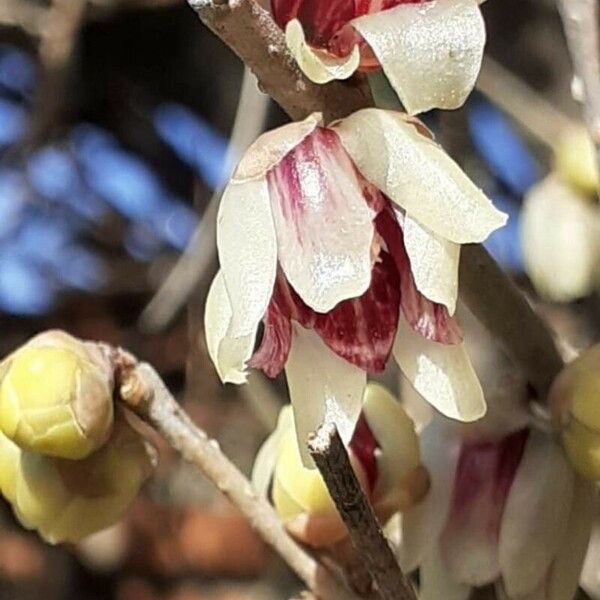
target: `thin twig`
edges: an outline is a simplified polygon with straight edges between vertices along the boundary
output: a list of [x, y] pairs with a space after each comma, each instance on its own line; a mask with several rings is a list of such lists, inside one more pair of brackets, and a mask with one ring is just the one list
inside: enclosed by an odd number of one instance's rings
[[310, 438], [308, 444], [310, 453], [322, 476], [341, 516], [349, 531], [353, 545], [362, 558], [376, 585], [382, 600], [416, 600], [416, 596], [409, 582], [402, 572], [389, 544], [383, 534], [371, 507], [364, 494], [353, 470], [347, 452], [334, 423], [325, 423]]
[[559, 11], [562, 19], [575, 74], [582, 84], [584, 96], [584, 117], [591, 138], [596, 148], [598, 168], [600, 173], [600, 64], [599, 19], [598, 0], [557, 0]]
[[274, 510], [265, 498], [258, 496], [253, 489], [250, 482], [224, 454], [216, 440], [210, 439], [206, 433], [194, 424], [169, 391], [153, 367], [146, 363], [137, 363], [134, 358], [120, 350], [111, 350], [120, 397], [130, 409], [160, 432], [175, 450], [196, 467], [227, 496], [232, 503], [240, 510], [265, 541], [284, 559], [311, 591], [323, 600], [356, 600], [356, 596], [349, 591], [288, 535]]
[[[321, 111], [327, 119], [342, 118], [356, 110], [372, 105], [372, 99], [360, 81], [336, 82], [322, 86], [313, 85], [302, 75], [286, 48], [282, 32], [274, 23], [269, 14], [252, 0], [231, 0], [225, 5], [217, 5], [209, 0], [188, 0], [203, 22], [229, 45], [255, 73], [264, 91], [268, 93], [294, 118], [302, 118], [315, 111]], [[509, 354], [528, 376], [540, 399], [544, 399], [547, 391], [562, 366], [562, 362], [551, 334], [543, 321], [525, 302], [520, 292], [505, 276], [498, 265], [479, 246], [464, 251], [462, 261], [461, 296], [473, 314], [501, 340]], [[489, 297], [503, 299], [499, 301], [488, 302]], [[522, 350], [525, 343], [527, 351]]]

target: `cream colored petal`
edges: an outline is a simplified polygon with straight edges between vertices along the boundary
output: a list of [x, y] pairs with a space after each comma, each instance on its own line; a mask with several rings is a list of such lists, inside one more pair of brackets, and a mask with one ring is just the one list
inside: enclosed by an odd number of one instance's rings
[[393, 352], [395, 358], [404, 374], [418, 392], [441, 413], [450, 418], [465, 422], [475, 421], [486, 413], [486, 405], [482, 389], [463, 344], [447, 345], [429, 341], [414, 331], [402, 316], [401, 316]]
[[421, 584], [419, 596], [419, 600], [468, 600], [472, 588], [455, 580], [443, 561], [438, 548], [436, 546], [433, 551], [424, 561], [420, 571], [421, 579]]
[[580, 585], [593, 600], [600, 600], [600, 523], [596, 515], [596, 519], [593, 525], [590, 539], [580, 580]]
[[455, 312], [458, 293], [458, 273], [460, 254], [460, 245], [451, 242], [430, 231], [407, 214], [404, 219], [403, 233], [405, 247], [410, 260], [412, 271], [417, 289], [431, 301], [445, 305], [452, 316]]
[[566, 302], [589, 295], [593, 291], [595, 283], [595, 272], [600, 262], [600, 211], [596, 206], [579, 196], [556, 177], [550, 176], [531, 190], [525, 200], [521, 216], [521, 238], [525, 263], [528, 274], [540, 295], [552, 301]]
[[396, 112], [374, 109], [364, 109], [335, 124], [334, 128], [340, 136], [342, 143], [364, 177], [383, 191], [396, 204], [403, 209], [422, 225], [441, 237], [456, 243], [472, 243], [484, 241], [491, 232], [505, 224], [507, 216], [496, 209], [487, 197], [470, 180], [460, 168], [444, 151], [439, 145], [419, 132], [416, 127]]
[[548, 585], [548, 600], [570, 600], [575, 597], [587, 550], [592, 526], [597, 507], [595, 489], [591, 483], [578, 477], [576, 483], [573, 504], [565, 535], [551, 570]]
[[212, 284], [208, 294], [205, 311], [205, 333], [208, 352], [222, 381], [226, 383], [242, 384], [247, 381], [246, 364], [253, 352], [259, 322], [255, 323], [254, 330], [248, 335], [233, 339], [228, 333], [232, 315], [231, 306], [225, 285], [223, 274], [220, 270]]
[[293, 334], [291, 350], [286, 367], [287, 380], [293, 408], [299, 447], [304, 465], [314, 469], [314, 464], [307, 449], [307, 441], [309, 434], [313, 432], [325, 421], [334, 421], [344, 442], [349, 442], [352, 435], [362, 407], [363, 392], [366, 385], [366, 373], [333, 353], [314, 331], [305, 329], [293, 322]]
[[575, 476], [559, 445], [547, 434], [532, 430], [527, 441], [523, 457], [507, 499], [499, 535], [499, 554], [504, 586], [509, 597], [526, 596], [534, 591], [546, 575], [564, 538], [572, 506]]
[[322, 123], [322, 117], [321, 113], [313, 113], [302, 121], [290, 123], [276, 129], [267, 132], [262, 135], [249, 147], [236, 169], [233, 178], [233, 182], [240, 183], [247, 180], [262, 179], [269, 170], [282, 160], [285, 155], [289, 152]]
[[271, 210], [268, 187], [265, 179], [240, 183], [232, 183], [226, 189], [221, 202], [217, 223], [217, 243], [222, 274], [232, 310], [232, 315], [228, 335], [233, 338], [245, 337], [254, 333], [258, 324], [264, 316], [271, 297], [275, 280], [277, 264], [277, 254], [276, 235]]
[[474, 87], [481, 65], [486, 37], [485, 24], [476, 0], [438, 0], [434, 2], [402, 4], [387, 10], [357, 18], [351, 23], [367, 42], [380, 62], [386, 75], [409, 114], [416, 114], [434, 108], [455, 109], [462, 105]]
[[429, 472], [431, 486], [424, 500], [402, 515], [401, 526], [402, 531], [398, 554], [401, 565], [406, 572], [410, 572], [419, 566], [438, 544], [439, 539], [446, 524], [450, 509], [456, 468], [460, 452], [460, 442], [451, 433], [445, 420], [438, 416], [421, 433], [421, 452], [422, 462]]
[[292, 407], [288, 405], [282, 408], [279, 414], [277, 425], [275, 429], [268, 437], [262, 445], [257, 455], [253, 466], [251, 479], [254, 489], [261, 495], [266, 496], [269, 488], [277, 460], [279, 447], [282, 437], [285, 433], [294, 427]]
[[306, 41], [304, 32], [301, 23], [296, 19], [292, 19], [286, 26], [285, 34], [287, 47], [303, 72], [313, 83], [324, 84], [336, 80], [343, 80], [349, 78], [358, 68], [360, 61], [360, 52], [357, 44], [347, 57], [338, 57], [314, 50]]

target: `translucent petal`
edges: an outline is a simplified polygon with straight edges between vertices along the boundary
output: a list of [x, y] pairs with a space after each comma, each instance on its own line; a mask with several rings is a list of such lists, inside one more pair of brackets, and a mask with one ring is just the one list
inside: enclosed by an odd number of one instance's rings
[[504, 586], [509, 596], [524, 596], [534, 591], [545, 576], [563, 540], [571, 511], [575, 477], [559, 445], [549, 435], [535, 431], [531, 431], [522, 460], [507, 500], [499, 538], [499, 554]]
[[286, 372], [291, 401], [293, 407], [299, 447], [303, 462], [308, 468], [315, 468], [307, 449], [307, 441], [309, 434], [313, 432], [325, 421], [335, 421], [341, 437], [347, 444], [351, 438], [361, 410], [363, 393], [366, 383], [366, 373], [333, 353], [324, 343], [317, 334], [294, 323], [293, 327], [294, 331], [291, 351], [286, 368]]
[[335, 133], [328, 129], [319, 128], [294, 148], [267, 176], [273, 216], [277, 235], [279, 261], [287, 279], [306, 304], [317, 312], [326, 313], [341, 301], [361, 295], [368, 288], [371, 278], [371, 248], [374, 235], [374, 212], [368, 205], [363, 192], [363, 183]]
[[486, 407], [482, 389], [463, 344], [447, 345], [427, 340], [412, 329], [405, 319], [401, 317], [397, 336], [393, 351], [395, 358], [404, 374], [418, 392], [439, 411], [447, 417], [465, 422], [475, 421], [485, 415]]
[[267, 184], [264, 179], [239, 183], [231, 183], [226, 189], [221, 202], [217, 225], [217, 243], [222, 273], [232, 312], [228, 333], [231, 338], [239, 338], [252, 335], [265, 313], [271, 297], [276, 274], [277, 262], [277, 244], [271, 209]]
[[481, 190], [474, 185], [455, 162], [432, 140], [422, 134], [416, 125], [402, 117], [400, 113], [376, 109], [364, 109], [338, 122], [334, 126], [345, 148], [364, 177], [378, 188], [410, 216], [437, 235], [456, 243], [471, 243], [484, 241], [491, 232], [505, 224], [507, 216], [497, 210]]
[[367, 42], [382, 66], [383, 70], [409, 114], [415, 114], [435, 108], [454, 109], [462, 105], [472, 90], [480, 70], [486, 35], [484, 22], [476, 0], [440, 0], [433, 2], [401, 5], [382, 12], [357, 18], [351, 23]]
[[360, 61], [360, 54], [359, 47], [355, 46], [349, 55], [344, 57], [338, 57], [332, 54], [312, 48], [306, 41], [302, 26], [298, 20], [294, 19], [287, 24], [285, 32], [287, 46], [303, 73], [313, 82], [319, 84], [324, 84], [334, 80], [343, 80], [349, 78], [358, 68]]

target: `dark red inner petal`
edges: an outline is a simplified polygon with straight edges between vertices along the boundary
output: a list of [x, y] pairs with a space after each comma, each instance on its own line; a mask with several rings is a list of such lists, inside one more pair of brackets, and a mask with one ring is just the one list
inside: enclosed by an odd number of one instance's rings
[[430, 301], [418, 291], [412, 273], [409, 259], [404, 245], [402, 229], [391, 207], [389, 205], [375, 218], [376, 230], [385, 242], [389, 251], [393, 258], [399, 273], [402, 299], [401, 305], [403, 313], [408, 322], [414, 330], [427, 339], [444, 344], [456, 344], [462, 342], [462, 333], [456, 321], [450, 316], [446, 307], [440, 304]]
[[372, 494], [376, 484], [378, 473], [378, 467], [375, 452], [379, 445], [363, 413], [361, 413], [351, 440], [349, 446], [352, 452], [361, 464], [366, 474], [369, 486], [369, 492]]

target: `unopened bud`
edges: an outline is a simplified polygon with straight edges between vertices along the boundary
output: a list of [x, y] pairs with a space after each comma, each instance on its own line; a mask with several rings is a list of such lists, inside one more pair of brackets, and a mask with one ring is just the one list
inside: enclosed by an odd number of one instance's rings
[[598, 187], [598, 181], [596, 151], [588, 132], [585, 127], [581, 125], [567, 130], [561, 137], [555, 149], [555, 168], [562, 180], [580, 192], [591, 195], [595, 193]]
[[574, 361], [565, 367], [553, 384], [549, 397], [554, 419], [560, 434], [563, 446], [573, 466], [582, 476], [595, 481], [600, 481], [600, 345], [596, 345], [585, 352]]
[[101, 449], [82, 460], [70, 460], [46, 456], [21, 449], [8, 439], [0, 434], [0, 448], [2, 467], [9, 467], [0, 476], [0, 482], [3, 494], [12, 505], [16, 515], [25, 527], [36, 530], [49, 543], [74, 542], [114, 524], [121, 518], [135, 498], [142, 483], [151, 472], [154, 456], [146, 442], [126, 421], [121, 414], [115, 424], [111, 437]]
[[22, 449], [50, 456], [72, 459], [85, 458], [102, 445], [109, 437], [113, 421], [113, 380], [112, 371], [105, 358], [97, 348], [59, 331], [51, 331], [37, 336], [7, 358], [3, 365], [4, 373], [0, 387], [0, 431]]

